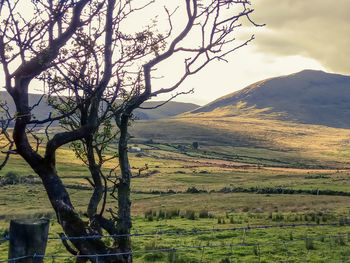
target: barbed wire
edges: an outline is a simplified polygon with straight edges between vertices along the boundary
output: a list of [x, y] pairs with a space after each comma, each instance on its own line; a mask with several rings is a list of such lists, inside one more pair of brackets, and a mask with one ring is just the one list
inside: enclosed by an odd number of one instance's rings
[[167, 235], [178, 234], [176, 235], [185, 234], [196, 234], [208, 232], [221, 232], [230, 231], [249, 230], [260, 229], [283, 228], [308, 227], [333, 226], [350, 226], [350, 222], [340, 222], [336, 223], [318, 223], [320, 224], [315, 223], [293, 224], [266, 225], [260, 226], [232, 227], [234, 228], [220, 228], [202, 229], [182, 230], [164, 231], [160, 231], [145, 233], [120, 234], [110, 235], [94, 235], [71, 237], [64, 237], [66, 236], [58, 237], [50, 237], [47, 239], [54, 240], [66, 240], [89, 239], [113, 238], [136, 237], [144, 236], [161, 235]]
[[[292, 224], [265, 225], [259, 226], [233, 227], [234, 228], [221, 228], [201, 229], [183, 230], [163, 231], [159, 231], [144, 233], [121, 234], [107, 235], [96, 235], [78, 236], [68, 237], [64, 236], [60, 237], [48, 237], [49, 240], [68, 240], [91, 239], [114, 238], [136, 237], [145, 236], [162, 235], [166, 235], [179, 234], [177, 235], [186, 234], [196, 234], [208, 232], [220, 232], [231, 231], [248, 230], [261, 229], [284, 228], [307, 227], [336, 226], [350, 226], [350, 222], [335, 222], [333, 223], [314, 223]], [[9, 236], [5, 236], [4, 238], [0, 239], [0, 243], [4, 242], [9, 241]]]
[[15, 261], [28, 258], [35, 256], [33, 255], [31, 256], [23, 256], [10, 259], [5, 260], [1, 260], [0, 262], [2, 263]]
[[216, 245], [193, 246], [179, 247], [165, 248], [149, 250], [141, 251], [135, 251], [114, 253], [104, 254], [78, 255], [37, 255], [37, 254], [15, 258], [0, 261], [0, 263], [5, 263], [15, 261], [20, 259], [29, 258], [53, 258], [51, 259], [58, 258], [99, 258], [113, 256], [118, 256], [138, 254], [142, 254], [160, 252], [166, 252], [175, 251], [196, 249], [215, 248], [228, 248], [248, 246], [257, 246], [272, 245], [293, 243], [301, 241], [323, 239], [327, 238], [331, 239], [333, 238], [348, 237], [350, 233], [344, 233], [337, 235], [325, 235], [312, 237], [308, 237], [290, 240], [277, 241], [273, 242], [249, 243], [220, 244]]

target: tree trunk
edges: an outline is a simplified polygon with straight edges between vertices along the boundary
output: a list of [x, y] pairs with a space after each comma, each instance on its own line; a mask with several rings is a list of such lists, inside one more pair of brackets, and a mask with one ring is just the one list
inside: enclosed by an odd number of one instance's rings
[[[61, 225], [65, 233], [69, 237], [80, 237], [97, 234], [93, 229], [88, 226], [88, 223], [83, 221], [75, 210], [70, 200], [69, 195], [55, 171], [51, 171], [47, 170], [41, 170], [39, 173], [51, 203], [57, 215], [58, 221]], [[118, 250], [113, 250], [107, 247], [101, 239], [75, 239], [71, 241], [80, 255], [90, 255], [101, 254], [118, 253]], [[99, 259], [98, 263], [123, 263], [118, 257], [104, 257]], [[89, 257], [90, 262], [96, 262], [96, 257]]]
[[[81, 218], [72, 205], [68, 192], [57, 174], [56, 167], [55, 145], [47, 145], [45, 157], [41, 157], [38, 153], [33, 150], [29, 142], [26, 132], [26, 127], [31, 118], [30, 108], [28, 106], [28, 100], [27, 91], [29, 82], [25, 79], [20, 78], [15, 80], [18, 86], [11, 95], [14, 99], [18, 114], [13, 132], [13, 136], [18, 152], [27, 162], [40, 177], [44, 186], [52, 206], [56, 213], [58, 221], [62, 227], [67, 237], [80, 237], [98, 234]], [[70, 241], [78, 251], [79, 255], [86, 255], [107, 254], [130, 251], [131, 249], [129, 238], [125, 238], [126, 242], [122, 242], [120, 248], [108, 248], [101, 239], [75, 239]], [[122, 186], [120, 192], [127, 192], [126, 202], [121, 197], [121, 212], [120, 216], [122, 222], [119, 233], [129, 233], [131, 227], [129, 194], [130, 190], [130, 179], [120, 185]], [[98, 258], [94, 257], [87, 257], [85, 261], [89, 260], [94, 263], [122, 263], [131, 262], [130, 257], [118, 256], [102, 257]], [[124, 173], [124, 178], [128, 178], [128, 174]], [[60, 134], [61, 138], [64, 134]], [[130, 170], [128, 164], [127, 169]], [[83, 258], [80, 262], [84, 262]], [[23, 93], [19, 92], [22, 89]], [[126, 224], [128, 227], [124, 228]]]
[[[120, 132], [119, 145], [118, 149], [119, 153], [119, 161], [121, 172], [121, 178], [119, 182], [118, 189], [118, 220], [117, 231], [119, 235], [129, 235], [132, 226], [131, 215], [130, 187], [131, 179], [131, 173], [130, 166], [128, 158], [127, 144], [128, 138], [128, 132], [127, 134], [128, 126], [129, 116], [125, 115], [121, 115], [121, 121], [119, 126]], [[127, 252], [132, 251], [130, 236], [126, 236], [118, 239], [118, 244], [121, 251]], [[130, 263], [132, 262], [132, 255], [127, 256], [129, 257], [125, 257], [125, 262]]]
[[103, 197], [104, 192], [104, 188], [102, 184], [100, 167], [96, 162], [94, 154], [93, 145], [93, 136], [91, 135], [86, 138], [87, 154], [87, 158], [88, 160], [90, 173], [93, 179], [94, 186], [94, 191], [90, 199], [87, 210], [87, 214], [90, 220], [90, 224], [92, 228], [96, 230], [100, 234], [102, 234], [102, 231], [100, 225], [96, 219], [97, 211], [98, 206]]

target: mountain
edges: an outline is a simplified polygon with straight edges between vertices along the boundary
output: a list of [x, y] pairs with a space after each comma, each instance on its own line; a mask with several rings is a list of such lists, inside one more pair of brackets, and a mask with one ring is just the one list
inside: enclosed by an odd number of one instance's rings
[[298, 123], [323, 125], [332, 127], [343, 128], [350, 128], [350, 76], [328, 73], [321, 71], [305, 70], [294, 74], [263, 80], [255, 83], [241, 90], [229, 94], [191, 112], [192, 114], [201, 113], [216, 113], [226, 116], [241, 116], [253, 114], [262, 118], [270, 118], [291, 121]]
[[[160, 107], [153, 109], [137, 109], [133, 112], [138, 118], [144, 120], [148, 120], [161, 119], [170, 117], [185, 113], [193, 110], [199, 107], [200, 106], [192, 103], [188, 103], [171, 101]], [[148, 101], [143, 104], [142, 103], [142, 107], [147, 108], [154, 107], [162, 103], [163, 102], [157, 101]]]
[[[138, 109], [134, 111], [135, 115], [142, 120], [150, 120], [167, 118], [173, 116], [198, 108], [199, 106], [195, 104], [171, 101], [160, 107], [153, 109]], [[49, 112], [52, 112], [52, 108], [45, 103], [45, 99], [43, 99], [39, 105], [33, 109], [33, 113], [37, 119], [44, 119], [48, 117]], [[8, 93], [4, 91], [0, 91], [0, 100], [7, 101], [10, 109], [10, 112], [15, 113], [15, 106], [12, 99]], [[40, 100], [41, 96], [40, 94], [29, 94], [29, 104], [34, 105]], [[154, 107], [162, 103], [161, 101], [151, 101], [143, 103], [142, 107], [147, 108]]]
[[323, 167], [350, 168], [350, 77], [337, 74], [331, 74], [320, 71], [305, 70], [298, 73], [260, 81], [240, 90], [218, 99], [206, 105], [183, 114], [166, 119], [147, 121], [136, 121], [130, 130], [135, 142], [148, 142], [152, 140], [155, 146], [164, 149], [160, 145], [164, 145], [170, 149], [180, 149], [178, 145], [187, 146], [189, 150], [193, 142], [199, 142], [199, 149], [192, 152], [188, 150], [187, 154], [206, 156], [210, 158], [218, 157], [233, 161], [282, 166], [297, 167]]

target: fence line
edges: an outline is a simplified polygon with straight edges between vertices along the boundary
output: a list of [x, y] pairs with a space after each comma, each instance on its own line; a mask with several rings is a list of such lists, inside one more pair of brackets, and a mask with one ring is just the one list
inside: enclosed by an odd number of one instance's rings
[[338, 235], [327, 235], [301, 238], [297, 239], [280, 241], [271, 242], [253, 243], [243, 243], [227, 244], [215, 245], [193, 246], [181, 247], [171, 248], [167, 248], [150, 250], [142, 251], [135, 251], [104, 254], [79, 255], [39, 255], [35, 254], [30, 256], [26, 256], [5, 260], [0, 261], [0, 263], [5, 263], [15, 261], [20, 259], [29, 258], [52, 258], [54, 261], [54, 258], [95, 258], [113, 256], [120, 256], [127, 255], [140, 254], [160, 252], [165, 252], [185, 250], [195, 249], [216, 248], [231, 248], [235, 247], [252, 246], [256, 246], [258, 247], [266, 245], [272, 245], [293, 243], [301, 241], [322, 239], [327, 238], [332, 239], [330, 238], [348, 237], [350, 233], [345, 233]]
[[29, 258], [35, 256], [33, 255], [31, 256], [23, 256], [11, 259], [3, 260], [0, 261], [2, 263], [16, 261], [17, 260]]
[[267, 225], [259, 226], [236, 227], [230, 228], [223, 228], [201, 229], [183, 230], [165, 231], [161, 231], [145, 233], [122, 234], [110, 235], [104, 235], [106, 236], [98, 235], [94, 235], [74, 237], [50, 237], [47, 239], [56, 240], [66, 240], [89, 239], [111, 238], [134, 237], [144, 236], [163, 235], [170, 235], [174, 234], [178, 235], [185, 234], [196, 234], [206, 232], [219, 232], [232, 231], [245, 230], [262, 229], [283, 228], [308, 227], [331, 226], [350, 226], [350, 222], [341, 222], [337, 223], [327, 223], [329, 224], [323, 223], [318, 224], [316, 223], [292, 224]]
[[[49, 240], [67, 240], [90, 239], [114, 238], [131, 237], [147, 236], [160, 235], [168, 235], [175, 234], [179, 235], [184, 234], [196, 234], [206, 232], [219, 232], [232, 231], [245, 230], [262, 229], [283, 228], [308, 227], [333, 226], [350, 226], [350, 222], [340, 222], [336, 223], [318, 223], [320, 224], [315, 223], [293, 224], [266, 225], [260, 226], [235, 227], [231, 228], [223, 228], [201, 229], [184, 230], [164, 231], [160, 231], [145, 233], [122, 234], [108, 235], [93, 235], [69, 237], [64, 236], [60, 237], [48, 237]], [[0, 239], [0, 242], [5, 242], [9, 240], [9, 236], [6, 236], [2, 239]]]

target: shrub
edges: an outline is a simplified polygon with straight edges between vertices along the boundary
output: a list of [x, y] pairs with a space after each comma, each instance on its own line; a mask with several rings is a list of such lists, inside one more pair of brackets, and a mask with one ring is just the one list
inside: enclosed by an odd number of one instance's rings
[[195, 220], [196, 219], [195, 214], [196, 213], [192, 210], [186, 210], [185, 214], [185, 218], [192, 220]]
[[200, 192], [197, 188], [193, 187], [189, 187], [186, 191], [186, 193], [199, 193]]
[[179, 216], [180, 212], [180, 211], [181, 210], [177, 209], [173, 208], [175, 209], [170, 209], [166, 211], [166, 218], [171, 219], [172, 217], [176, 217]]
[[199, 213], [199, 218], [209, 218], [209, 212], [206, 210], [201, 210]]
[[316, 222], [318, 224], [320, 224], [320, 219], [317, 215]]
[[234, 219], [232, 215], [230, 218], [230, 224], [234, 224]]
[[166, 215], [165, 211], [164, 211], [160, 209], [158, 212], [158, 219], [163, 219], [167, 216]]
[[7, 172], [4, 177], [4, 184], [12, 184], [12, 185], [20, 183], [20, 177], [17, 173], [10, 171], [11, 172]]
[[150, 216], [151, 215], [152, 217], [153, 213], [153, 210], [151, 209], [147, 210], [144, 212], [144, 217], [146, 218]]

